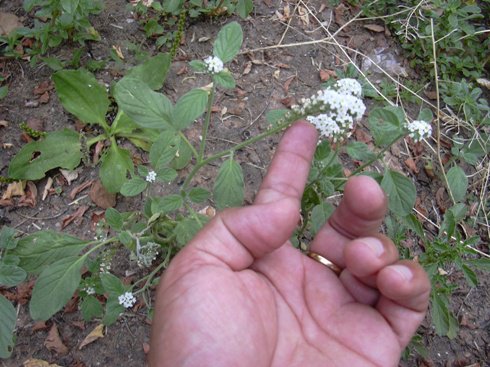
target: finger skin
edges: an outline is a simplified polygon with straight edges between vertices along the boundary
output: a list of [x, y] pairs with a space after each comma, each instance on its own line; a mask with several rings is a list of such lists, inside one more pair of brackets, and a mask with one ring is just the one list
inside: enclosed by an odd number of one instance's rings
[[376, 306], [377, 309], [391, 326], [398, 337], [402, 348], [408, 345], [412, 336], [415, 332], [425, 316], [428, 306], [431, 287], [429, 277], [420, 264], [414, 261], [402, 260], [394, 264], [383, 268], [379, 273], [377, 279], [377, 287], [382, 294]]
[[352, 240], [359, 237], [375, 236], [378, 231], [386, 213], [387, 207], [387, 201], [384, 193], [375, 180], [368, 176], [356, 176], [349, 179], [345, 187], [343, 199], [326, 224], [320, 230], [312, 244], [311, 250], [324, 256], [336, 264], [341, 267], [345, 267], [344, 250], [345, 246]]

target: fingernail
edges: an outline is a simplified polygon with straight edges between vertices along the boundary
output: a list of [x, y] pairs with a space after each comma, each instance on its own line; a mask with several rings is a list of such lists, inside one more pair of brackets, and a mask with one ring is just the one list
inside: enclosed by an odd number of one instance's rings
[[411, 271], [408, 267], [401, 265], [393, 265], [389, 267], [396, 271], [404, 280], [408, 281], [412, 279], [413, 275]]
[[382, 243], [379, 239], [375, 238], [368, 237], [363, 239], [362, 240], [362, 241], [365, 245], [369, 247], [372, 252], [378, 257], [382, 255], [384, 251], [384, 247]]

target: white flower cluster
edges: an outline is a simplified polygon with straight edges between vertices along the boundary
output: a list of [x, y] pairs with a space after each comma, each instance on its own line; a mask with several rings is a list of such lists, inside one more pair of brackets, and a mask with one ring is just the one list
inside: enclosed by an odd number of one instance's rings
[[156, 176], [157, 176], [156, 172], [152, 170], [153, 171], [149, 171], [145, 179], [146, 179], [147, 182], [152, 183], [156, 180]]
[[91, 286], [88, 286], [83, 289], [87, 294], [88, 295], [94, 295], [95, 293], [95, 288]]
[[409, 136], [416, 142], [418, 142], [422, 140], [430, 137], [432, 133], [432, 127], [430, 123], [422, 120], [415, 120], [412, 122], [407, 122], [406, 127], [407, 128], [409, 132]]
[[213, 74], [220, 73], [223, 69], [224, 65], [221, 59], [215, 56], [208, 56], [204, 61], [207, 66], [209, 72]]
[[110, 269], [111, 271], [111, 266], [110, 262], [108, 262], [102, 261], [99, 266], [99, 269], [100, 273], [109, 273]]
[[141, 2], [144, 6], [149, 7], [152, 5], [154, 0], [130, 0], [130, 3], [134, 6]]
[[[331, 139], [335, 142], [344, 138], [349, 135], [354, 125], [354, 122], [361, 119], [366, 109], [365, 105], [360, 98], [362, 93], [362, 87], [355, 79], [342, 79], [337, 82], [333, 88], [322, 90], [312, 97], [301, 101], [301, 106], [294, 106], [293, 110], [302, 114], [310, 115], [306, 119], [311, 123], [316, 126], [322, 136]], [[323, 111], [324, 113], [317, 115], [318, 111]]]
[[139, 267], [146, 267], [146, 268], [150, 267], [153, 262], [156, 258], [158, 254], [160, 249], [160, 245], [154, 242], [149, 242], [144, 245], [140, 247], [139, 252], [137, 255], [137, 263]]
[[130, 308], [136, 303], [136, 299], [132, 293], [130, 292], [125, 292], [125, 293], [119, 296], [118, 298], [119, 304], [120, 304], [126, 308]]

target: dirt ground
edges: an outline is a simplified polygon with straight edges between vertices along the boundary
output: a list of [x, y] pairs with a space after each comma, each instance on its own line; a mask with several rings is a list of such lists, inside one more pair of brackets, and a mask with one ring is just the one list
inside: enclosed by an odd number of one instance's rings
[[[237, 80], [237, 88], [217, 94], [210, 136], [210, 150], [223, 148], [233, 142], [240, 142], [266, 128], [264, 113], [270, 109], [283, 108], [318, 89], [325, 72], [346, 66], [344, 55], [334, 46], [324, 43], [296, 45], [292, 47], [279, 47], [327, 37], [316, 20], [299, 16], [294, 0], [289, 3], [291, 18], [284, 17], [287, 2], [275, 0], [256, 1], [253, 15], [245, 20], [238, 19], [244, 30], [243, 51], [272, 46], [277, 47], [241, 54], [230, 67]], [[2, 366], [21, 366], [30, 358], [37, 358], [66, 367], [119, 366], [144, 366], [150, 327], [145, 308], [126, 313], [117, 323], [107, 328], [106, 336], [79, 350], [79, 344], [98, 322], [84, 323], [75, 306], [58, 313], [41, 328], [29, 318], [27, 304], [18, 304], [17, 341], [12, 358], [0, 362]], [[479, 287], [470, 289], [457, 273], [451, 275], [460, 286], [451, 299], [453, 308], [462, 325], [454, 340], [437, 336], [427, 319], [419, 330], [429, 355], [426, 359], [412, 356], [401, 366], [489, 366], [490, 340], [490, 281], [482, 274]], [[10, 89], [7, 97], [0, 101], [0, 120], [8, 121], [8, 126], [0, 128], [0, 174], [6, 176], [8, 164], [24, 143], [19, 123], [37, 118], [46, 132], [68, 127], [75, 130], [75, 121], [61, 106], [53, 90], [48, 91], [49, 99], [46, 103], [40, 102], [34, 88], [50, 80], [51, 70], [45, 66], [30, 67], [27, 62], [0, 58], [0, 73], [7, 75]], [[67, 226], [63, 231], [87, 239], [94, 237], [93, 215], [101, 211], [83, 191], [74, 205], [68, 195], [72, 187], [97, 178], [96, 169], [89, 167], [80, 167], [78, 177], [69, 187], [65, 182], [60, 195], [50, 195], [43, 201], [39, 198], [34, 206], [0, 206], [0, 225], [6, 224], [28, 234], [43, 228], [60, 230], [62, 219], [76, 210], [82, 204], [89, 208], [80, 220]], [[91, 44], [91, 56], [85, 51], [83, 58], [107, 58], [111, 46], [120, 46], [129, 67], [135, 58], [127, 48], [127, 41], [140, 45], [146, 52], [155, 53], [154, 41], [147, 39], [137, 23], [131, 21], [130, 8], [126, 0], [106, 0], [104, 12], [92, 19], [103, 40]], [[209, 54], [212, 48], [210, 41], [197, 41], [208, 37], [212, 40], [220, 28], [229, 18], [196, 20], [187, 24], [184, 39], [173, 63], [164, 90], [173, 100], [201, 82], [185, 64], [192, 59], [201, 59]], [[238, 152], [247, 185], [246, 200], [251, 201], [264, 173], [277, 141], [277, 137]], [[335, 36], [338, 42], [365, 53], [380, 47], [397, 50], [388, 32], [374, 32], [354, 22]], [[308, 5], [322, 22], [334, 33], [342, 22], [355, 14], [355, 9], [347, 7], [341, 11], [322, 5], [323, 1], [308, 1]], [[425, 177], [423, 171], [414, 176], [421, 207], [432, 208], [431, 201], [440, 184]], [[64, 356], [48, 350], [44, 345], [52, 324], [56, 324], [63, 343], [69, 348]], [[404, 162], [402, 151], [406, 148], [400, 144], [389, 152], [389, 162], [394, 168], [413, 176]], [[28, 18], [22, 9], [22, 0], [0, 0], [0, 11], [14, 13], [27, 24]], [[124, 274], [131, 266], [125, 253], [120, 253], [112, 265], [116, 274]], [[140, 200], [117, 197], [116, 208], [122, 211], [139, 209]], [[106, 68], [96, 75], [99, 80], [110, 84], [118, 67], [110, 61]], [[195, 179], [200, 185], [212, 185], [208, 180], [216, 174], [217, 167], [210, 167]], [[65, 45], [50, 55], [67, 60], [76, 45]], [[189, 129], [189, 140], [198, 140], [199, 130]], [[46, 179], [35, 183], [40, 194], [44, 189]], [[407, 62], [400, 58], [401, 63], [412, 77], [418, 76], [407, 67]], [[354, 54], [350, 55], [359, 66], [363, 61]], [[360, 124], [357, 128], [361, 132], [367, 130]], [[52, 172], [51, 177], [59, 176], [59, 172]], [[1, 148], [5, 144], [11, 144], [11, 148]], [[185, 170], [180, 177], [185, 178]]]

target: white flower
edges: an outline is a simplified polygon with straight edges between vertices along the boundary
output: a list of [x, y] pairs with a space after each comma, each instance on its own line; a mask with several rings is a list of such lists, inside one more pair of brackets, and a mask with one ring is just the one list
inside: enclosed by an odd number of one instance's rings
[[141, 246], [137, 254], [137, 263], [139, 267], [150, 267], [152, 263], [156, 258], [158, 254], [160, 249], [160, 245], [154, 242], [147, 242], [147, 243]]
[[422, 140], [430, 137], [432, 133], [432, 127], [430, 123], [422, 120], [415, 120], [412, 122], [407, 122], [406, 127], [407, 128], [409, 132], [409, 136], [416, 142], [418, 142]]
[[149, 7], [152, 5], [154, 0], [130, 0], [130, 3], [134, 6], [141, 2], [144, 6]]
[[120, 304], [126, 308], [130, 308], [136, 303], [136, 299], [132, 293], [130, 292], [126, 292], [118, 297], [119, 304]]
[[95, 294], [95, 290], [94, 287], [89, 286], [89, 287], [84, 288], [84, 289], [87, 294], [87, 295], [91, 295]]
[[361, 97], [362, 93], [362, 87], [360, 83], [356, 80], [351, 78], [345, 78], [336, 82], [335, 85], [336, 88], [338, 93], [347, 95], [351, 95], [355, 97]]
[[100, 273], [108, 273], [111, 269], [111, 264], [103, 261], [100, 264], [99, 269]]
[[149, 171], [145, 179], [146, 179], [147, 182], [152, 183], [155, 181], [157, 175], [155, 171], [151, 170], [153, 171]]
[[223, 69], [223, 63], [221, 59], [215, 56], [208, 56], [204, 61], [206, 64], [209, 72], [213, 74], [221, 72]]

